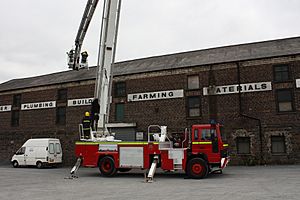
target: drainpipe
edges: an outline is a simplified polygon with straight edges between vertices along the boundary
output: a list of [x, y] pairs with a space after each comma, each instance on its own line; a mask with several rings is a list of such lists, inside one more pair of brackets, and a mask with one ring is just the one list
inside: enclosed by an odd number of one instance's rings
[[[263, 153], [263, 143], [262, 126], [261, 119], [255, 117], [249, 116], [243, 113], [242, 104], [241, 94], [241, 90], [240, 89], [238, 93], [239, 97], [239, 115], [246, 118], [257, 121], [258, 123], [259, 132], [260, 146], [260, 163], [261, 165], [265, 164]], [[238, 83], [239, 89], [241, 84], [240, 75], [240, 63], [238, 62], [236, 63], [237, 67], [237, 75]]]

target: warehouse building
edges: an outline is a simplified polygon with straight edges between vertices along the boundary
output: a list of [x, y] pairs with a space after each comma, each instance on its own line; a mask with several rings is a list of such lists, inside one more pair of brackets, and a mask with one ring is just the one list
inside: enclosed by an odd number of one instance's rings
[[[300, 163], [300, 37], [291, 38], [223, 47], [152, 57], [116, 63], [113, 70], [114, 75], [112, 93], [113, 97], [110, 114], [110, 127], [114, 127], [118, 138], [125, 140], [147, 140], [147, 126], [155, 124], [168, 126], [168, 132], [180, 132], [194, 124], [210, 123], [211, 118], [223, 125], [223, 138], [230, 144], [232, 164], [250, 165], [255, 164], [271, 164]], [[48, 137], [55, 137], [61, 140], [64, 153], [64, 163], [70, 165], [75, 162], [74, 153], [74, 142], [79, 139], [78, 128], [85, 111], [89, 111], [91, 102], [93, 98], [96, 73], [96, 67], [77, 71], [68, 71], [28, 78], [11, 80], [0, 85], [0, 160], [8, 162], [13, 153], [29, 138]]]

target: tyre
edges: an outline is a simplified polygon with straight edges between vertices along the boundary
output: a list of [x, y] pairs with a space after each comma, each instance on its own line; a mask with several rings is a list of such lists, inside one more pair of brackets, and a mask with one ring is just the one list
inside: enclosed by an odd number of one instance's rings
[[189, 178], [197, 179], [201, 179], [206, 177], [208, 173], [208, 167], [206, 161], [201, 158], [194, 158], [190, 160], [189, 160], [187, 164], [187, 168], [186, 171]]
[[99, 165], [99, 169], [101, 173], [102, 176], [109, 177], [114, 176], [116, 174], [117, 170], [115, 167], [115, 164], [113, 158], [112, 158], [108, 156], [104, 157], [100, 160]]
[[13, 161], [12, 164], [13, 167], [15, 168], [19, 167], [19, 163], [17, 161]]
[[43, 163], [39, 161], [36, 163], [36, 167], [39, 169], [43, 168]]

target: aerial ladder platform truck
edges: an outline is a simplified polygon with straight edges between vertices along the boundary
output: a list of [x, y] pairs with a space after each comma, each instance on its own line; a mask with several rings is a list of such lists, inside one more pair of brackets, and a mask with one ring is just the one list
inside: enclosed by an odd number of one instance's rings
[[[124, 172], [134, 169], [148, 170], [147, 181], [152, 183], [156, 168], [160, 168], [165, 171], [175, 171], [180, 170], [185, 172], [188, 177], [198, 179], [204, 178], [210, 173], [217, 171], [221, 172], [226, 166], [229, 161], [228, 150], [228, 145], [222, 141], [221, 132], [221, 124], [215, 123], [193, 125], [190, 130], [186, 129], [181, 133], [173, 134], [167, 133], [167, 126], [153, 125], [149, 125], [147, 133], [147, 141], [122, 141], [114, 139], [113, 134], [108, 131], [107, 126], [109, 117], [109, 107], [111, 100], [112, 69], [115, 58], [115, 53], [119, 20], [121, 4], [121, 0], [103, 0], [103, 10], [99, 52], [98, 56], [96, 85], [95, 88], [94, 101], [100, 105], [99, 119], [99, 123], [93, 124], [95, 132], [91, 130], [89, 139], [84, 136], [81, 128], [80, 131], [80, 140], [75, 143], [75, 154], [78, 159], [75, 165], [71, 171], [71, 174], [76, 172], [80, 166], [99, 168], [101, 175], [109, 177], [113, 176], [118, 172]], [[68, 54], [69, 62], [68, 64], [71, 69], [78, 70], [87, 66], [87, 58], [88, 54], [85, 52], [80, 53], [83, 41], [97, 4], [99, 0], [88, 0], [77, 35], [75, 42], [75, 51], [73, 48]]]

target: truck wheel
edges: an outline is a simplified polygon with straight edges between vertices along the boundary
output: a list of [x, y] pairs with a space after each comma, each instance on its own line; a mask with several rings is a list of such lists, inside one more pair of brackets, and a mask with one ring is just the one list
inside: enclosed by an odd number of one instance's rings
[[36, 167], [39, 169], [43, 168], [43, 166], [42, 162], [38, 161], [36, 164]]
[[102, 176], [110, 177], [115, 175], [117, 171], [116, 167], [115, 169], [115, 164], [113, 159], [111, 157], [107, 156], [103, 158], [102, 158], [99, 163], [99, 169], [100, 171]]
[[189, 161], [188, 160], [187, 166], [187, 170], [186, 170], [188, 177], [192, 178], [197, 179], [205, 178], [207, 176], [208, 172], [208, 167], [206, 161], [200, 158], [194, 158]]
[[17, 161], [13, 161], [12, 164], [13, 167], [15, 168], [19, 167], [19, 163]]

